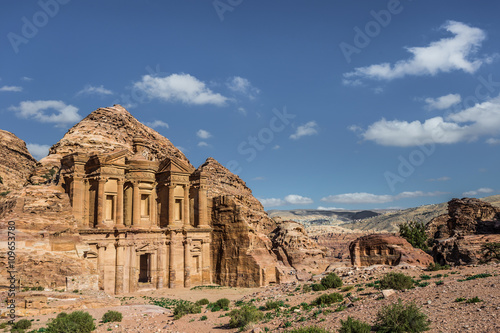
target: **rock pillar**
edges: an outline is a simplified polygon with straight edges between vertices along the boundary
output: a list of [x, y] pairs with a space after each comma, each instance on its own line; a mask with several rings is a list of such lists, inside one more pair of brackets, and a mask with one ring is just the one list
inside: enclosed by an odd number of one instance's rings
[[212, 276], [210, 268], [211, 266], [210, 262], [211, 258], [210, 251], [210, 241], [207, 239], [203, 239], [202, 242], [202, 252], [201, 256], [202, 262], [202, 284], [204, 285], [208, 285], [212, 283]]
[[132, 183], [133, 185], [133, 205], [132, 203], [133, 208], [133, 212], [132, 225], [135, 226], [139, 226], [141, 221], [141, 206], [140, 208], [141, 203], [141, 199], [139, 187], [139, 183], [140, 182], [136, 181]]
[[107, 245], [106, 243], [99, 243], [97, 244], [98, 252], [98, 265], [99, 279], [98, 283], [99, 287], [100, 290], [104, 290], [104, 283], [105, 263], [105, 252]]
[[191, 245], [191, 240], [187, 238], [184, 242], [184, 287], [189, 288], [191, 283], [190, 278], [191, 266], [190, 268], [191, 260], [191, 256], [190, 251]]
[[188, 185], [184, 185], [184, 195], [183, 206], [184, 211], [183, 215], [184, 221], [184, 225], [185, 227], [189, 227], [190, 225], [190, 221], [189, 202], [189, 187]]
[[124, 213], [123, 206], [124, 181], [122, 179], [118, 179], [117, 182], [117, 187], [116, 208], [116, 217], [115, 226], [118, 227], [124, 227], [123, 216]]
[[124, 283], [123, 285], [124, 279], [124, 245], [119, 242], [117, 242], [115, 246], [116, 246], [116, 260], [115, 281], [115, 294], [120, 294], [124, 292]]
[[77, 223], [79, 227], [84, 227], [84, 193], [85, 185], [82, 177], [74, 176], [71, 185], [71, 193], [72, 199], [73, 213], [78, 222]]
[[104, 187], [107, 179], [101, 178], [98, 179], [97, 200], [97, 223], [96, 227], [101, 228], [105, 228], [103, 211], [104, 211]]
[[170, 184], [169, 186], [168, 184], [168, 225], [170, 226], [174, 225], [175, 213], [174, 211], [175, 207], [175, 202], [174, 193], [175, 185]]
[[175, 254], [174, 256], [175, 246], [174, 239], [171, 239], [170, 242], [169, 247], [170, 245], [169, 252], [169, 288], [174, 288], [176, 287], [175, 282], [176, 278], [175, 265], [174, 267]]
[[198, 191], [198, 200], [199, 222], [199, 227], [208, 227], [209, 225], [207, 214], [207, 191], [205, 185], [201, 184]]

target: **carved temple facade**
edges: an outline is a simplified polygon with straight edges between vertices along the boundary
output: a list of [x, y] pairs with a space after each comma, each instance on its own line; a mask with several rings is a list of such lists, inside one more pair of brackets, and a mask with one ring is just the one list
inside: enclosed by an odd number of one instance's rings
[[127, 150], [103, 154], [88, 154], [74, 153], [62, 158], [61, 177], [70, 200], [83, 242], [89, 245], [83, 255], [89, 260], [94, 260], [99, 272], [99, 288], [110, 294], [120, 294], [149, 289], [188, 287], [212, 283], [212, 269], [210, 247], [212, 230], [210, 226], [207, 198], [207, 176], [202, 172], [198, 172], [190, 165], [176, 158], [168, 158], [162, 161], [148, 160], [148, 152], [143, 139], [134, 138], [134, 155]]

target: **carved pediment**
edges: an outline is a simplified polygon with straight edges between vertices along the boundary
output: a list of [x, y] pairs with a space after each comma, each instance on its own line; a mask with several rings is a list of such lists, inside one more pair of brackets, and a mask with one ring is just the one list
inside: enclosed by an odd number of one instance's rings
[[103, 164], [119, 164], [123, 165], [125, 162], [125, 158], [128, 154], [129, 156], [129, 151], [126, 149], [106, 154], [99, 158], [100, 163]]
[[178, 159], [174, 158], [167, 158], [161, 162], [159, 168], [159, 173], [166, 172], [170, 172], [183, 173], [190, 174], [194, 172], [195, 170], [193, 167], [182, 161]]
[[135, 252], [145, 252], [143, 253], [153, 252], [157, 250], [157, 246], [156, 246], [152, 244], [149, 243], [145, 244], [138, 244], [135, 250], [137, 251]]

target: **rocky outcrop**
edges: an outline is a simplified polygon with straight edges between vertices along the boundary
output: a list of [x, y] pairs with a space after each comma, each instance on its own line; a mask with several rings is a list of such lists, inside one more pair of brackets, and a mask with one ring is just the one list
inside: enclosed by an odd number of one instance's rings
[[491, 204], [475, 198], [463, 198], [461, 199], [453, 199], [448, 202], [448, 214], [442, 215], [432, 220], [426, 227], [428, 235], [433, 238], [435, 243], [432, 251], [434, 259], [441, 264], [457, 265], [470, 264], [476, 264], [486, 260], [484, 245], [490, 243], [496, 243], [500, 242], [500, 209], [493, 206]]
[[189, 161], [182, 152], [178, 149], [166, 138], [157, 132], [141, 123], [135, 118], [124, 108], [120, 105], [115, 105], [111, 107], [99, 108], [91, 113], [68, 131], [61, 140], [50, 148], [49, 155], [41, 160], [35, 171], [35, 175], [31, 178], [33, 183], [44, 183], [43, 175], [48, 175], [51, 169], [58, 170], [60, 166], [60, 161], [63, 156], [69, 154], [76, 152], [85, 153], [107, 153], [127, 149], [132, 152], [133, 150], [133, 138], [138, 136], [144, 138], [147, 143], [147, 149], [145, 153], [150, 160], [161, 160], [167, 157], [175, 157], [190, 165]]
[[313, 240], [309, 237], [303, 225], [293, 221], [284, 221], [278, 223], [277, 228], [270, 235], [273, 246], [273, 250], [276, 254], [279, 260], [292, 267], [298, 272], [306, 272], [314, 274], [322, 273], [335, 259], [326, 248], [322, 248]]
[[405, 263], [411, 265], [425, 267], [434, 262], [432, 257], [421, 250], [413, 248], [410, 243], [403, 238], [390, 234], [373, 234], [361, 237], [352, 242], [349, 247], [350, 251], [351, 261], [354, 266], [389, 265], [397, 265]]
[[[20, 139], [12, 133], [2, 130], [0, 130], [0, 193], [4, 193], [10, 191], [20, 188], [28, 182], [29, 175], [31, 174], [36, 164], [36, 160], [32, 157], [27, 148], [25, 142]], [[7, 194], [2, 194], [0, 197], [4, 196]]]
[[212, 250], [214, 282], [224, 285], [246, 287], [253, 287], [276, 281], [276, 268], [279, 264], [272, 250], [272, 244], [267, 235], [267, 231], [275, 226], [274, 221], [269, 218], [265, 212], [261, 203], [253, 196], [251, 191], [239, 177], [233, 174], [214, 159], [209, 157], [196, 171], [206, 173], [208, 180], [208, 198], [212, 205]]

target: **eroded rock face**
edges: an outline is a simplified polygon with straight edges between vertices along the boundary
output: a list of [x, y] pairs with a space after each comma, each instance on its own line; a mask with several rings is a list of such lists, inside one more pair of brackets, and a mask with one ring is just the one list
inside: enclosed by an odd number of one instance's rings
[[499, 209], [486, 202], [473, 198], [463, 198], [461, 199], [453, 199], [448, 202], [448, 214], [439, 216], [431, 221], [426, 227], [429, 236], [435, 239], [435, 244], [432, 251], [434, 259], [441, 264], [457, 265], [470, 264], [476, 264], [486, 260], [484, 246], [487, 243], [494, 243], [500, 241], [500, 220]]
[[277, 227], [270, 236], [273, 244], [273, 250], [281, 261], [288, 265], [292, 266], [297, 272], [301, 272], [305, 271], [314, 274], [322, 273], [335, 259], [328, 252], [326, 248], [320, 248], [316, 242], [309, 237], [303, 225], [293, 221], [284, 221], [279, 223]]
[[373, 234], [361, 237], [351, 243], [350, 248], [351, 261], [354, 266], [389, 265], [396, 265], [404, 263], [416, 266], [426, 267], [433, 262], [432, 257], [421, 250], [413, 248], [404, 238], [389, 234]]
[[196, 170], [205, 173], [208, 177], [208, 199], [212, 204], [211, 225], [213, 229], [211, 246], [213, 262], [214, 282], [224, 285], [244, 287], [253, 287], [267, 284], [271, 282], [276, 282], [276, 268], [279, 264], [272, 250], [272, 244], [267, 235], [267, 230], [271, 229], [275, 224], [266, 214], [260, 202], [253, 196], [251, 191], [239, 177], [233, 174], [214, 159], [210, 158]]
[[13, 190], [20, 188], [27, 183], [29, 177], [36, 165], [36, 160], [32, 157], [27, 148], [25, 142], [13, 134], [0, 129], [0, 193]]

